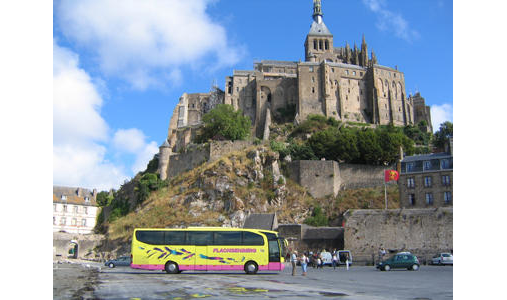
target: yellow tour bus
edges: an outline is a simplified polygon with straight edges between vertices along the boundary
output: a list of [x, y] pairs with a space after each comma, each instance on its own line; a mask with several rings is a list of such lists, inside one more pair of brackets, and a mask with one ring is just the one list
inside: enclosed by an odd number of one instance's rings
[[146, 229], [138, 228], [134, 230], [131, 251], [131, 268], [151, 270], [164, 270], [168, 273], [175, 274], [187, 270], [204, 270], [208, 271], [229, 270], [243, 270], [248, 274], [254, 274], [258, 271], [283, 271], [287, 242], [284, 238], [278, 237], [278, 232], [258, 229], [226, 228], [220, 227], [191, 227], [182, 229], [160, 229], [150, 228]]

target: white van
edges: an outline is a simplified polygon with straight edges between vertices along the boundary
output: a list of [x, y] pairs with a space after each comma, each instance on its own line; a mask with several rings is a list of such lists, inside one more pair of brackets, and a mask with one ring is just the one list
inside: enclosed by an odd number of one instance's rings
[[322, 253], [321, 251], [321, 256], [323, 261], [323, 265], [332, 265], [332, 256], [330, 252], [327, 252], [323, 251]]
[[350, 267], [352, 264], [352, 255], [350, 251], [348, 250], [339, 250], [338, 253], [338, 265], [345, 265], [346, 263], [346, 258], [348, 255], [349, 265]]

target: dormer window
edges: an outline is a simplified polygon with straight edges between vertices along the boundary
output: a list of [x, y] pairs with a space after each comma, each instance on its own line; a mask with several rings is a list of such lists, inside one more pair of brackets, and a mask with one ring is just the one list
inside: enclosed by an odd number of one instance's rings
[[66, 201], [67, 200], [67, 196], [65, 195], [61, 195], [61, 200]]
[[85, 197], [84, 199], [86, 203], [89, 203], [90, 201], [89, 197]]

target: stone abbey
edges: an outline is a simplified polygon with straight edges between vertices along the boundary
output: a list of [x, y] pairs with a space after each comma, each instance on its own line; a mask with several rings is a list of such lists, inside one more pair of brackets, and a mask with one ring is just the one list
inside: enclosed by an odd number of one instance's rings
[[404, 73], [395, 68], [380, 65], [374, 52], [368, 55], [368, 47], [363, 34], [360, 50], [355, 44], [352, 49], [347, 42], [345, 47], [334, 47], [333, 35], [324, 22], [320, 0], [313, 0], [313, 21], [304, 43], [305, 61], [282, 61], [264, 60], [254, 63], [254, 70], [234, 70], [232, 76], [225, 77], [225, 91], [215, 87], [208, 93], [183, 94], [173, 113], [169, 127], [168, 138], [165, 144], [175, 151], [189, 144], [201, 122], [202, 115], [219, 103], [231, 104], [235, 109], [241, 109], [252, 121], [254, 135], [262, 138], [269, 134], [269, 125], [272, 121], [303, 121], [311, 114], [318, 114], [344, 121], [366, 123], [380, 125], [393, 124], [398, 127], [416, 123], [424, 119], [431, 131], [431, 117], [422, 97], [418, 94], [414, 97], [406, 95]]

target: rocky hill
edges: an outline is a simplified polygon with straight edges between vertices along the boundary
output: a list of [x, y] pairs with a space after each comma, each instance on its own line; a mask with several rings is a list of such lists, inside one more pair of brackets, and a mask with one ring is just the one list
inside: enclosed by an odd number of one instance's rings
[[[112, 251], [120, 253], [128, 253], [132, 234], [135, 228], [144, 227], [160, 228], [169, 227], [202, 226], [221, 226], [242, 227], [247, 215], [251, 213], [276, 213], [279, 224], [310, 222], [317, 211], [328, 225], [337, 226], [341, 225], [341, 216], [349, 208], [382, 208], [384, 204], [384, 195], [383, 188], [376, 188], [341, 191], [337, 197], [331, 196], [319, 199], [312, 198], [305, 189], [283, 175], [284, 163], [279, 160], [279, 155], [264, 145], [250, 147], [244, 151], [230, 153], [213, 162], [206, 163], [190, 171], [183, 173], [169, 181], [167, 185], [150, 193], [146, 200], [139, 204], [129, 213], [110, 222], [105, 222], [107, 242], [99, 251]], [[389, 190], [390, 208], [399, 207], [397, 186], [391, 186]], [[130, 182], [124, 185], [124, 189], [128, 189], [133, 196], [136, 185]], [[126, 193], [120, 189], [119, 194]]]
[[135, 227], [176, 227], [205, 225], [210, 226], [242, 226], [246, 217], [249, 213], [270, 212], [276, 212], [280, 222], [289, 223], [302, 223], [309, 214], [314, 201], [303, 188], [285, 178], [278, 170], [278, 153], [271, 151], [266, 146], [254, 146], [242, 152], [234, 152], [214, 162], [204, 164], [197, 168], [173, 178], [167, 187], [162, 188], [152, 193], [143, 203], [130, 213], [109, 225], [108, 235], [111, 240], [128, 241]]

